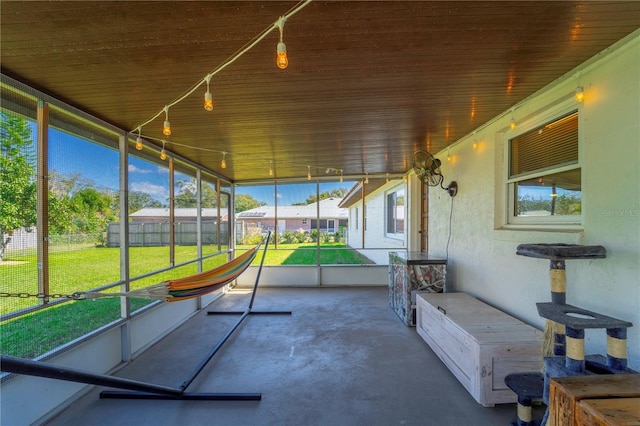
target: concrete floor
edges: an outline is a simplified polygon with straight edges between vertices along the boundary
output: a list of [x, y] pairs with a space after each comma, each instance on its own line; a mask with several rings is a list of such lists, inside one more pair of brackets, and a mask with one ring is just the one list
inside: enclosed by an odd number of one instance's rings
[[[382, 287], [364, 288], [259, 289], [253, 310], [292, 310], [292, 316], [251, 315], [246, 319], [188, 388], [187, 392], [219, 392], [262, 393], [262, 401], [169, 401], [100, 399], [98, 387], [50, 421], [47, 425], [226, 425], [328, 425], [332, 426], [353, 425], [508, 425], [515, 417], [515, 404], [505, 404], [485, 409], [473, 399], [412, 328], [406, 327], [388, 305], [388, 290]], [[209, 316], [204, 310], [119, 372], [117, 376], [179, 388], [238, 317], [225, 315]], [[217, 310], [244, 310], [250, 297], [244, 290], [234, 290], [207, 308]]]

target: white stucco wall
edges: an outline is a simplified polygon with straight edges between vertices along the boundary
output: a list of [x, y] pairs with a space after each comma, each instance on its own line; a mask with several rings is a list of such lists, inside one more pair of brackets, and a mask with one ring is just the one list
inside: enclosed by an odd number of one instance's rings
[[[405, 234], [402, 238], [387, 236], [386, 231], [385, 194], [401, 189], [405, 189], [405, 200], [414, 195], [410, 195], [411, 181], [407, 183], [401, 180], [393, 180], [368, 194], [365, 200], [366, 208], [366, 228], [364, 234], [364, 248], [362, 242], [362, 228], [363, 224], [362, 213], [362, 199], [349, 207], [348, 244], [378, 264], [388, 265], [388, 252], [406, 249], [414, 226], [410, 220], [405, 220]], [[412, 204], [407, 203], [405, 207], [405, 218], [411, 217], [412, 211]], [[357, 230], [355, 224], [356, 207], [358, 216]]]
[[[546, 321], [538, 316], [535, 302], [550, 302], [549, 261], [515, 255], [517, 245], [523, 243], [568, 243], [605, 246], [607, 259], [567, 260], [567, 303], [634, 323], [628, 331], [629, 367], [640, 370], [640, 29], [633, 34], [536, 93], [517, 107], [514, 113], [516, 120], [534, 119], [564, 100], [570, 99], [577, 85], [584, 86], [586, 98], [580, 106], [581, 157], [583, 193], [583, 227], [569, 231], [550, 227], [545, 230], [505, 227], [504, 145], [512, 113], [508, 111], [450, 147], [451, 162], [446, 161], [447, 151], [436, 154], [443, 160], [442, 170], [446, 181], [455, 180], [459, 183], [459, 194], [454, 198], [448, 269], [450, 290], [467, 292], [542, 329]], [[449, 216], [452, 199], [443, 191], [430, 191], [430, 256], [444, 257], [449, 236]], [[604, 330], [586, 330], [586, 353], [606, 354], [606, 334]]]

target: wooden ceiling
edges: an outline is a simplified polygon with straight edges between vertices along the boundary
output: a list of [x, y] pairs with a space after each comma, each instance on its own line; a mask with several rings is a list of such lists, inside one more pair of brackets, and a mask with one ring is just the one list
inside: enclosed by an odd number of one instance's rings
[[[210, 80], [215, 109], [209, 113], [202, 108], [206, 77], [299, 3], [276, 1], [2, 1], [1, 14], [1, 72], [126, 130], [134, 130], [198, 84], [200, 88], [168, 111], [173, 133], [169, 138], [161, 134], [164, 113], [141, 129], [153, 144], [164, 138], [167, 149], [236, 181], [267, 179], [271, 161], [279, 179], [325, 175], [328, 169], [343, 170], [344, 175], [402, 173], [410, 168], [414, 150], [439, 151], [640, 27], [640, 2], [546, 1], [481, 2], [477, 1], [314, 1], [288, 19], [283, 31], [290, 64], [286, 71], [275, 67], [277, 29]], [[222, 152], [226, 152], [227, 169], [220, 168]]]

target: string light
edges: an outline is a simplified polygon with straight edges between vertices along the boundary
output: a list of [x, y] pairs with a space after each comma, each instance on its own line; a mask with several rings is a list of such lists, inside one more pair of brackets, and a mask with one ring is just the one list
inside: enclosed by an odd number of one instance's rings
[[365, 172], [365, 184], [368, 184], [369, 182], [368, 174], [369, 173]]
[[139, 129], [159, 118], [165, 112], [165, 119], [163, 127], [163, 135], [167, 136], [171, 136], [171, 129], [168, 117], [168, 109], [186, 99], [197, 90], [203, 82], [207, 82], [207, 90], [204, 96], [204, 108], [209, 111], [213, 109], [213, 102], [210, 90], [210, 82], [211, 78], [229, 66], [246, 53], [252, 49], [276, 29], [279, 29], [280, 35], [277, 51], [279, 55], [284, 57], [277, 60], [279, 67], [286, 68], [288, 64], [288, 60], [286, 57], [286, 47], [282, 40], [284, 23], [289, 19], [311, 3], [313, 0], [302, 0], [295, 6], [259, 34], [223, 63], [214, 69], [195, 85], [194, 85], [177, 98], [172, 101], [150, 118], [133, 129]]
[[517, 125], [515, 120], [513, 116], [513, 108], [511, 111], [511, 120], [509, 126], [510, 129], [513, 130], [515, 129]]
[[141, 129], [142, 128], [138, 127], [138, 135], [136, 140], [135, 149], [139, 151], [143, 150], [143, 146], [141, 138]]
[[170, 136], [171, 134], [171, 128], [170, 123], [168, 117], [168, 112], [169, 108], [170, 107], [166, 106], [164, 108], [165, 115], [165, 119], [163, 127], [163, 134], [166, 136]]
[[226, 152], [222, 152], [223, 156], [221, 163], [221, 168], [225, 169], [227, 167], [226, 158]]
[[585, 98], [583, 87], [581, 86], [577, 86], [575, 92], [575, 100], [580, 103], [584, 101], [584, 96]]
[[277, 45], [277, 55], [276, 62], [277, 66], [281, 69], [286, 69], [288, 65], [288, 62], [286, 46], [283, 40], [283, 30], [286, 19], [284, 16], [281, 16], [276, 24], [277, 28], [279, 29], [280, 37], [279, 41]]
[[274, 161], [270, 160], [269, 172], [269, 176], [273, 176], [273, 162]]
[[340, 177], [339, 181], [342, 183], [344, 180], [343, 175], [343, 171], [344, 170], [340, 169]]
[[307, 179], [310, 180], [311, 180], [311, 176], [310, 167], [309, 165], [307, 166], [308, 170]]
[[204, 96], [204, 109], [208, 111], [212, 111], [214, 109], [212, 95], [210, 91], [210, 81], [212, 77], [212, 74], [208, 74], [205, 79], [207, 85], [207, 89]]
[[165, 149], [165, 141], [162, 141], [162, 149], [160, 155], [160, 159], [164, 161], [165, 160], [167, 159], [167, 155]]

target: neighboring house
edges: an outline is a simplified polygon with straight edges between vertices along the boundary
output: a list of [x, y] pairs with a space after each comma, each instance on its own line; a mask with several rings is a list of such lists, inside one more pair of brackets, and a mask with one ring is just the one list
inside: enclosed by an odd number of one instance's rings
[[278, 206], [276, 211], [276, 206], [268, 205], [262, 206], [236, 214], [236, 223], [243, 235], [256, 229], [263, 231], [276, 229], [276, 219], [278, 233], [291, 232], [309, 232], [316, 229], [322, 232], [332, 234], [338, 232], [340, 227], [346, 227], [348, 223], [348, 209], [339, 207], [340, 198], [330, 198], [302, 206]]

